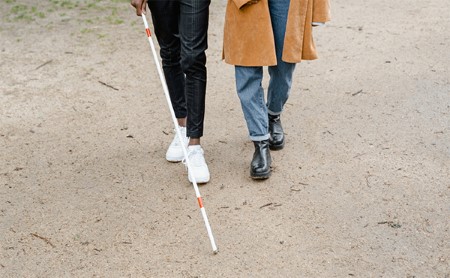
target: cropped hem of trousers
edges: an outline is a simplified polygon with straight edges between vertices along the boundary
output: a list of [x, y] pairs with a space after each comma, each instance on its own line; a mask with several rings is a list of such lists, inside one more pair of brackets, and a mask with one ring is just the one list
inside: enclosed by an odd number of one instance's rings
[[162, 61], [162, 66], [176, 118], [187, 118], [187, 136], [193, 138], [199, 138], [203, 136], [207, 74], [206, 63], [207, 36], [209, 15], [209, 7], [211, 0], [173, 0], [169, 1], [153, 0], [148, 0], [148, 4], [151, 14], [156, 38], [160, 47], [160, 54]]
[[269, 137], [268, 120], [268, 114], [275, 115], [281, 114], [289, 95], [292, 84], [292, 77], [296, 64], [282, 61], [282, 57], [285, 33], [290, 0], [269, 0], [269, 6], [275, 42], [275, 47], [277, 59], [277, 65], [268, 67], [270, 79], [267, 94], [267, 103], [264, 98], [264, 90], [262, 86], [263, 74], [263, 67], [235, 66], [235, 76], [237, 92], [239, 97], [249, 133], [249, 136], [252, 141], [261, 141], [259, 139]]

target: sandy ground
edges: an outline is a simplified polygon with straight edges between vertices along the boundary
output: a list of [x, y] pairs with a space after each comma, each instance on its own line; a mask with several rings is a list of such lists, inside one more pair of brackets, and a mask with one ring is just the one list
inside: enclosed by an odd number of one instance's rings
[[2, 0], [0, 6], [0, 277], [450, 277], [450, 193], [450, 26], [448, 1], [332, 0], [333, 22], [314, 30], [321, 60], [301, 63], [296, 70], [294, 87], [283, 118], [287, 139], [286, 149], [273, 153], [273, 175], [268, 181], [256, 182], [249, 179], [249, 162], [253, 152], [235, 90], [233, 68], [221, 61], [222, 31], [225, 1], [213, 0], [211, 8], [207, 111], [203, 143], [212, 176], [211, 182], [200, 189], [220, 253], [213, 255], [193, 190], [182, 164], [170, 164], [164, 160], [165, 151], [172, 138], [172, 124], [142, 24], [127, 1], [57, 1]]

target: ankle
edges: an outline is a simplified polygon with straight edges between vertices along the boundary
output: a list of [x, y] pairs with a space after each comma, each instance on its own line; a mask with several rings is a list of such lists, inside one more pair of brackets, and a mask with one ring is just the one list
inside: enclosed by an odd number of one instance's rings
[[178, 125], [181, 127], [186, 127], [186, 118], [177, 118]]
[[189, 146], [194, 145], [200, 145], [200, 138], [190, 138], [189, 142]]

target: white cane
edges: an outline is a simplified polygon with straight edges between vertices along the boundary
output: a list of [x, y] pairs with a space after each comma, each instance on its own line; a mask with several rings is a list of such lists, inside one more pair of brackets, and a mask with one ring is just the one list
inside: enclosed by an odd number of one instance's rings
[[218, 254], [218, 249], [216, 245], [208, 219], [198, 187], [194, 174], [190, 165], [191, 165], [187, 154], [187, 150], [182, 137], [174, 111], [172, 105], [166, 81], [160, 65], [158, 57], [156, 53], [155, 47], [151, 37], [151, 33], [148, 26], [147, 20], [144, 14], [142, 14], [142, 18], [144, 23], [146, 32], [153, 56], [162, 85], [163, 89], [171, 115], [175, 128], [177, 136], [179, 139], [182, 147], [185, 160], [188, 170], [189, 174], [190, 174], [195, 192], [200, 209], [207, 231], [211, 244], [214, 254]]

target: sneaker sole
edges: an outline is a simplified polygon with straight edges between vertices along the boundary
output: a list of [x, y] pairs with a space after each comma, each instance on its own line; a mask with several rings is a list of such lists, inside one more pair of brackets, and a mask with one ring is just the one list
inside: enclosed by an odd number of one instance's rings
[[169, 162], [173, 163], [177, 163], [182, 161], [182, 159], [176, 158], [167, 158], [166, 156], [166, 160]]
[[[206, 178], [204, 179], [200, 179], [196, 180], [196, 183], [199, 184], [204, 184], [209, 182], [210, 180], [210, 178]], [[189, 176], [188, 178], [189, 182], [193, 183], [193, 182]]]
[[171, 156], [166, 154], [166, 160], [170, 162], [180, 162], [184, 159], [184, 155], [182, 156]]

